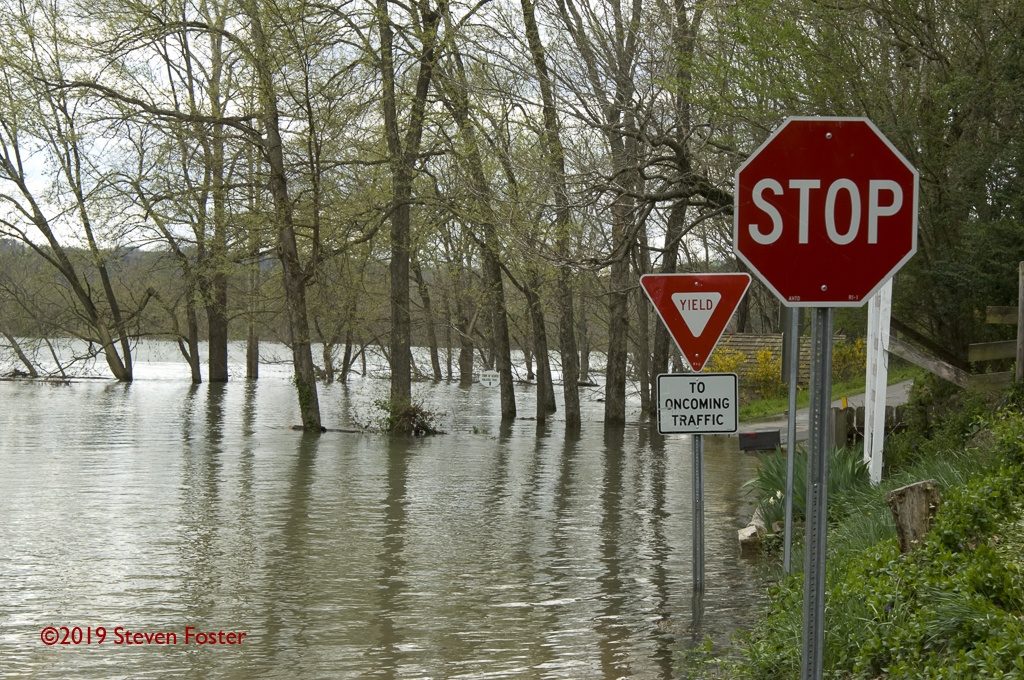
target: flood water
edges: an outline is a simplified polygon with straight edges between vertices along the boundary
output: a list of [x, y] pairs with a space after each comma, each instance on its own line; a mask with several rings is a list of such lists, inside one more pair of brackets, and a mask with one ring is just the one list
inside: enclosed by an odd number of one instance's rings
[[[706, 635], [726, 647], [732, 632], [752, 622], [761, 596], [754, 563], [739, 558], [736, 534], [753, 511], [741, 485], [755, 474], [756, 459], [739, 451], [736, 438], [707, 438], [705, 451], [706, 591], [701, 628], [691, 631], [691, 442], [684, 436], [663, 437], [644, 424], [606, 430], [598, 390], [584, 391], [584, 430], [577, 439], [565, 439], [558, 417], [547, 427], [526, 419], [500, 426], [497, 389], [418, 383], [415, 397], [445, 414], [442, 436], [414, 439], [334, 432], [315, 437], [288, 429], [299, 420], [287, 368], [268, 365], [259, 381], [192, 387], [174, 353], [151, 346], [137, 365], [138, 380], [129, 386], [95, 379], [66, 385], [0, 382], [0, 676], [34, 678], [686, 678], [683, 650]], [[324, 387], [320, 402], [328, 427], [349, 427], [372, 416], [371, 402], [387, 394], [387, 381], [356, 376], [349, 385]], [[520, 386], [519, 414], [533, 415], [532, 387]], [[225, 631], [218, 644], [198, 644], [184, 635]], [[42, 644], [48, 625], [57, 628], [58, 644]]]

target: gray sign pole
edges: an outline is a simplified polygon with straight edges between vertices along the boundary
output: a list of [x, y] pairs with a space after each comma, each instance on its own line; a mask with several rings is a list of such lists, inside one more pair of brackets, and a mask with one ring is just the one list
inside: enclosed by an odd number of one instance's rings
[[796, 431], [797, 394], [799, 371], [799, 328], [800, 312], [799, 308], [791, 308], [788, 338], [788, 415], [787, 446], [787, 471], [784, 503], [785, 511], [784, 542], [784, 555], [783, 564], [785, 574], [791, 574], [791, 568], [793, 513], [794, 467]]
[[703, 452], [704, 446], [703, 435], [695, 434], [692, 436], [693, 446], [693, 526], [692, 530], [693, 542], [693, 573], [692, 628], [695, 632], [699, 628], [703, 614], [704, 574], [704, 486], [703, 481], [704, 471]]
[[803, 630], [801, 680], [821, 680], [823, 673], [825, 610], [826, 544], [828, 489], [828, 465], [830, 449], [831, 383], [832, 351], [834, 312], [832, 308], [822, 307], [813, 309], [812, 330], [810, 424], [807, 479]]

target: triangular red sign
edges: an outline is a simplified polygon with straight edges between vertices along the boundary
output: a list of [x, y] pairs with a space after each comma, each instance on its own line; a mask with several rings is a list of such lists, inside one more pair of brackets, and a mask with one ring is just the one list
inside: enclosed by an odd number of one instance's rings
[[745, 273], [716, 273], [712, 274], [649, 274], [641, 277], [641, 285], [694, 371], [701, 371], [733, 315], [751, 280], [750, 275]]

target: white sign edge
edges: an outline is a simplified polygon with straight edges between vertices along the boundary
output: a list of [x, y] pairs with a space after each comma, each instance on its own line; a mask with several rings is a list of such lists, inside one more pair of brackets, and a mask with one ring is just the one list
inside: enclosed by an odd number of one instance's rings
[[[868, 117], [818, 116], [789, 116], [737, 167], [733, 175], [734, 198], [733, 213], [733, 252], [757, 277], [762, 284], [771, 291], [783, 306], [795, 308], [837, 307], [862, 307], [916, 254], [918, 247], [918, 222], [920, 183], [920, 174], [917, 168], [897, 149], [883, 132]], [[790, 301], [771, 284], [767, 282], [760, 272], [737, 247], [739, 232], [739, 211], [740, 193], [738, 189], [740, 172], [790, 123], [805, 121], [862, 122], [868, 125], [890, 150], [912, 172], [914, 185], [913, 198], [913, 214], [912, 243], [910, 251], [878, 282], [876, 286], [859, 301], [844, 301], [825, 304], [819, 301]]]
[[[750, 287], [753, 277], [749, 272], [719, 272], [699, 273], [691, 272], [653, 273], [641, 275], [641, 280], [646, 277], [677, 276], [698, 276], [702, 277], [709, 276], [731, 276], [742, 275], [747, 277], [747, 283], [742, 292], [736, 306], [715, 342], [711, 347], [703, 365], [700, 370], [695, 370], [694, 373], [702, 373], [704, 367], [710, 360], [728, 325]], [[658, 316], [665, 328], [688, 365], [692, 368], [686, 352], [669, 328], [655, 302], [642, 284], [642, 290], [655, 309]], [[661, 374], [665, 375], [688, 375], [686, 374]]]
[[738, 373], [708, 373], [695, 372], [691, 373], [665, 373], [657, 375], [658, 397], [660, 403], [661, 377], [699, 378], [720, 377], [729, 376], [733, 377], [734, 407], [734, 416], [735, 428], [730, 430], [709, 430], [689, 431], [674, 430], [662, 431], [659, 406], [658, 413], [658, 432], [663, 435], [672, 434], [687, 434], [691, 435], [716, 434], [735, 434], [739, 431], [738, 408]]

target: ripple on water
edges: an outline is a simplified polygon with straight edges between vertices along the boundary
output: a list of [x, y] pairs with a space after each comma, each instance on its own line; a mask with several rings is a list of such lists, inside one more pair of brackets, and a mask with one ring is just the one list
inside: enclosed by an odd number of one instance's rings
[[[563, 442], [556, 423], [545, 430], [526, 420], [504, 429], [495, 421], [497, 391], [424, 384], [421, 394], [459, 414], [448, 435], [424, 440], [392, 440], [376, 435], [328, 434], [316, 439], [290, 431], [293, 391], [284, 379], [197, 387], [164, 377], [124, 386], [92, 381], [59, 388], [0, 382], [0, 470], [0, 658], [13, 677], [78, 678], [177, 675], [204, 677], [672, 677], [672, 653], [683, 645], [662, 622], [690, 620], [690, 443], [684, 438], [665, 439], [641, 427], [607, 432], [599, 425], [601, 404], [589, 404], [583, 436]], [[736, 560], [735, 524], [749, 512], [740, 485], [753, 475], [754, 460], [734, 450], [735, 440], [709, 441], [706, 452], [707, 578], [705, 629], [719, 642], [754, 617], [758, 593], [751, 564]], [[47, 625], [178, 631], [180, 643], [171, 649], [107, 644], [45, 647], [38, 637]], [[364, 410], [382, 387], [373, 380], [325, 389], [321, 401], [328, 415]], [[248, 631], [244, 644], [232, 649], [200, 649], [182, 644], [185, 628]], [[520, 389], [521, 411], [530, 410], [531, 391]]]

